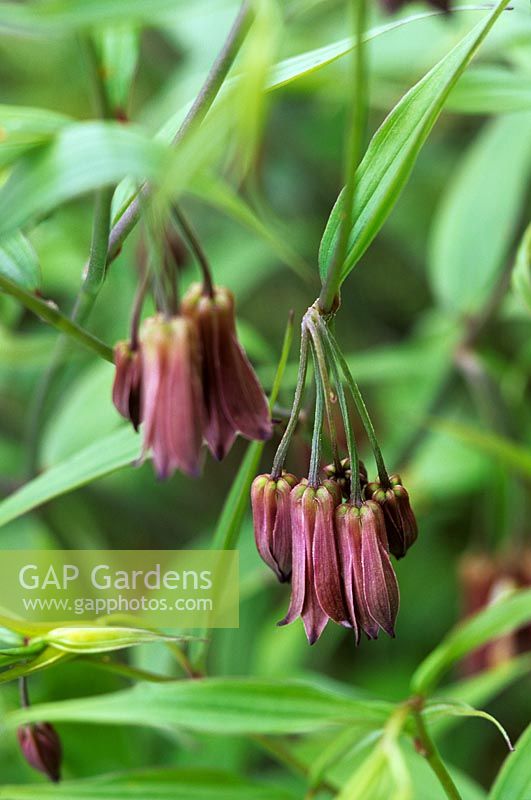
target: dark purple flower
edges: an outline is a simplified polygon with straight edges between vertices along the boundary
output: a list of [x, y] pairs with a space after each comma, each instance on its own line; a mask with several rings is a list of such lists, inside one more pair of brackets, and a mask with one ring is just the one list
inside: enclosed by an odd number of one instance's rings
[[55, 729], [48, 723], [38, 723], [21, 726], [17, 732], [18, 739], [24, 757], [30, 766], [46, 775], [52, 781], [57, 783], [60, 779], [60, 768], [62, 757], [61, 741]]
[[418, 534], [418, 529], [416, 520], [410, 504], [409, 495], [402, 483], [400, 476], [396, 474], [390, 476], [390, 488], [384, 489], [379, 481], [369, 483], [365, 489], [365, 496], [377, 502], [383, 509], [386, 529], [390, 552], [398, 559], [404, 557], [407, 551], [416, 541]]
[[334, 530], [334, 511], [341, 499], [339, 485], [333, 481], [326, 481], [318, 488], [311, 487], [304, 479], [291, 491], [292, 561], [292, 589], [291, 600], [287, 615], [279, 624], [283, 625], [291, 623], [298, 617], [302, 618], [308, 640], [311, 645], [317, 641], [329, 619], [350, 628], [349, 616], [342, 594]]
[[358, 642], [360, 627], [371, 640], [377, 638], [380, 627], [389, 635], [394, 637], [394, 627], [399, 605], [399, 593], [397, 581], [388, 554], [383, 514], [378, 504], [367, 500], [360, 507], [348, 502], [337, 507], [335, 514], [335, 524], [340, 558], [342, 583], [351, 625], [356, 632]]
[[256, 546], [263, 560], [276, 574], [280, 582], [290, 581], [292, 562], [291, 523], [290, 512], [290, 491], [299, 481], [294, 475], [285, 472], [276, 480], [267, 474], [258, 476], [253, 483], [251, 493], [251, 498]]
[[144, 424], [144, 450], [152, 449], [155, 468], [159, 478], [167, 478], [176, 468], [192, 476], [198, 476], [200, 469], [200, 453], [202, 442], [203, 410], [200, 377], [200, 356], [196, 328], [190, 320], [183, 316], [167, 319], [160, 314], [144, 321], [140, 335], [142, 354], [142, 417]]
[[237, 337], [233, 296], [227, 289], [215, 287], [213, 297], [204, 294], [201, 285], [193, 285], [182, 302], [182, 311], [197, 324], [201, 345], [203, 364], [202, 378], [204, 403], [206, 415], [204, 436], [211, 451], [217, 459], [222, 459], [230, 449], [238, 432], [248, 439], [261, 440], [270, 438], [273, 430], [267, 400], [254, 371]]
[[116, 368], [112, 394], [113, 403], [118, 411], [124, 418], [129, 420], [137, 431], [141, 420], [141, 384], [142, 370], [140, 349], [133, 350], [129, 342], [121, 341], [116, 344], [114, 350], [114, 359]]

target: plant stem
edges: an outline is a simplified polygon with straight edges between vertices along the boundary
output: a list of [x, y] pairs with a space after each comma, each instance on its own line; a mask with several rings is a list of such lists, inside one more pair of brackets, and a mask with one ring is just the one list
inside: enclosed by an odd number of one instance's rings
[[302, 405], [307, 370], [308, 358], [308, 332], [304, 324], [301, 329], [301, 342], [298, 375], [293, 404], [289, 421], [276, 453], [273, 463], [271, 474], [273, 479], [280, 477], [284, 464], [288, 448], [297, 425]]
[[[308, 779], [308, 769], [306, 765], [295, 757], [288, 748], [284, 747], [278, 740], [274, 740], [259, 734], [253, 734], [250, 738], [277, 761], [285, 766], [295, 774]], [[323, 780], [314, 788], [317, 790], [322, 790], [335, 795], [337, 791], [335, 787]]]
[[33, 294], [0, 275], [0, 289], [15, 298], [44, 321], [111, 363], [114, 361], [112, 348], [107, 345], [88, 331], [59, 311], [55, 305]]
[[333, 310], [342, 281], [342, 270], [347, 253], [351, 228], [354, 202], [356, 172], [362, 156], [366, 114], [367, 99], [364, 36], [366, 25], [366, 0], [353, 0], [352, 9], [355, 47], [352, 58], [353, 73], [351, 77], [352, 93], [350, 101], [350, 118], [345, 145], [345, 186], [342, 193], [341, 222], [333, 261], [327, 273], [318, 301], [321, 312], [327, 314]]
[[320, 463], [324, 405], [324, 388], [317, 362], [314, 346], [312, 348], [312, 353], [314, 364], [314, 373], [316, 389], [316, 400], [313, 432], [312, 439], [310, 463], [308, 477], [308, 485], [316, 489], [319, 484], [319, 467]]
[[[248, 2], [243, 2], [227, 38], [211, 68], [202, 87], [173, 139], [173, 145], [177, 146], [202, 123], [218, 94], [243, 43], [251, 24], [253, 16], [252, 10]], [[145, 183], [112, 229], [109, 241], [108, 264], [118, 255], [125, 240], [129, 234], [134, 228], [140, 216], [143, 203], [150, 193], [150, 187]]]
[[389, 477], [377, 439], [374, 428], [367, 409], [360, 391], [351, 374], [347, 363], [336, 341], [327, 326], [324, 325], [327, 337], [336, 359], [344, 375], [358, 412], [368, 437], [376, 462], [379, 477], [382, 488], [386, 489], [390, 487]]
[[341, 377], [334, 354], [326, 337], [326, 325], [320, 316], [318, 323], [320, 330], [324, 329], [324, 343], [329, 352], [330, 362], [342, 415], [344, 429], [351, 472], [351, 486], [350, 501], [358, 506], [361, 505], [362, 499], [359, 464], [359, 455], [354, 435], [350, 421], [348, 407]]
[[341, 464], [339, 456], [336, 429], [331, 402], [332, 392], [330, 381], [327, 369], [327, 362], [322, 342], [313, 320], [309, 318], [308, 325], [311, 336], [317, 365], [320, 374], [323, 387], [324, 399], [328, 425], [332, 447], [334, 465], [338, 473], [341, 471]]
[[425, 758], [439, 781], [447, 796], [451, 800], [462, 800], [461, 796], [440, 755], [425, 725], [421, 709], [422, 699], [414, 698], [410, 702], [410, 706], [417, 731], [417, 749]]
[[173, 211], [174, 215], [191, 250], [195, 256], [199, 264], [203, 279], [203, 294], [213, 298], [214, 296], [214, 286], [211, 267], [201, 244], [195, 232], [180, 208], [175, 204]]

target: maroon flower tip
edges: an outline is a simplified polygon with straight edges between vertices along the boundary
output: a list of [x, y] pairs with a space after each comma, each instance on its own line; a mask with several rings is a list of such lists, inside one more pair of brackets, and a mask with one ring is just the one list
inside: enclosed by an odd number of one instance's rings
[[275, 573], [280, 582], [288, 582], [291, 576], [291, 559], [292, 553], [291, 532], [290, 495], [291, 490], [298, 482], [294, 475], [284, 472], [280, 477], [274, 478], [270, 475], [260, 475], [254, 480], [251, 491], [251, 499], [255, 538], [258, 551], [263, 560]]
[[205, 438], [212, 453], [218, 459], [223, 458], [230, 449], [238, 433], [249, 439], [262, 441], [272, 436], [272, 424], [267, 400], [256, 375], [238, 339], [236, 331], [234, 301], [233, 295], [225, 288], [215, 287], [213, 297], [204, 294], [200, 285], [195, 284], [189, 290], [182, 302], [182, 312], [196, 324], [199, 333], [203, 364], [203, 398], [206, 417]]
[[124, 418], [129, 420], [137, 431], [141, 420], [141, 380], [142, 376], [141, 355], [139, 349], [133, 350], [129, 342], [121, 341], [116, 344], [114, 350], [114, 359], [116, 368], [112, 394], [113, 403], [118, 411]]
[[200, 354], [195, 326], [185, 317], [174, 317], [170, 320], [158, 315], [145, 321], [140, 334], [142, 349], [142, 417], [144, 421], [144, 451], [152, 449], [156, 473], [161, 479], [165, 479], [178, 469], [193, 477], [200, 475], [200, 455], [202, 440], [203, 416], [200, 377]]
[[329, 619], [347, 626], [350, 622], [341, 591], [337, 551], [334, 529], [334, 511], [341, 498], [341, 492], [335, 480], [327, 480], [317, 488], [308, 485], [304, 479], [291, 490], [290, 499], [292, 542], [292, 591], [290, 605], [286, 616], [280, 624], [288, 624], [301, 616], [310, 645], [318, 640]]
[[17, 734], [22, 753], [28, 764], [37, 770], [45, 774], [51, 781], [56, 782], [60, 781], [60, 769], [62, 757], [62, 748], [60, 739], [55, 729], [48, 723], [37, 723], [23, 726], [18, 729]]
[[340, 558], [342, 587], [353, 628], [359, 625], [369, 639], [376, 639], [380, 628], [390, 635], [394, 636], [394, 624], [398, 608], [398, 585], [387, 553], [383, 514], [378, 504], [368, 501], [359, 506], [347, 502], [336, 510], [335, 520]]
[[[385, 9], [391, 13], [396, 11], [408, 4], [412, 0], [381, 0]], [[451, 9], [449, 0], [428, 0], [428, 3], [432, 6], [446, 12], [450, 12]]]
[[390, 487], [384, 490], [379, 481], [369, 483], [364, 489], [365, 497], [374, 501], [379, 504], [383, 511], [389, 551], [398, 559], [404, 557], [409, 549], [414, 543], [418, 536], [418, 528], [415, 516], [411, 506], [408, 492], [402, 484], [400, 476], [396, 474], [390, 476]]

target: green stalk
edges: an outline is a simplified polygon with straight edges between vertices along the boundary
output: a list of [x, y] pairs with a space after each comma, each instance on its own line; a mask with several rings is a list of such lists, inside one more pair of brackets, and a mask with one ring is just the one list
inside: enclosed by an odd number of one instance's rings
[[319, 484], [319, 475], [324, 409], [324, 388], [317, 362], [314, 346], [312, 348], [312, 354], [314, 362], [314, 372], [316, 388], [316, 400], [313, 432], [312, 437], [311, 456], [308, 477], [308, 485], [316, 489]]
[[0, 289], [15, 298], [27, 308], [47, 323], [77, 342], [111, 363], [114, 362], [113, 349], [68, 317], [64, 315], [53, 305], [0, 275]]
[[[253, 19], [253, 12], [248, 2], [243, 2], [226, 40], [221, 50], [211, 68], [201, 89], [182, 123], [173, 140], [173, 145], [177, 146], [200, 125], [205, 118], [220, 90], [244, 41]], [[109, 240], [108, 263], [112, 261], [119, 253], [126, 238], [134, 228], [139, 219], [144, 202], [151, 192], [148, 184], [143, 184], [138, 193], [112, 229]]]
[[425, 758], [439, 781], [449, 800], [462, 800], [461, 796], [438, 751], [425, 725], [421, 710], [416, 702], [411, 702], [410, 704], [417, 731], [417, 740], [420, 745], [421, 753]]
[[308, 359], [308, 332], [304, 324], [301, 329], [301, 342], [297, 382], [294, 397], [290, 418], [274, 459], [271, 472], [272, 478], [276, 479], [281, 475], [289, 446], [298, 422], [302, 404], [306, 379]]
[[345, 185], [342, 195], [341, 223], [334, 258], [322, 287], [318, 302], [321, 313], [328, 314], [333, 311], [342, 281], [341, 277], [344, 263], [347, 254], [353, 214], [356, 172], [362, 157], [367, 105], [367, 83], [364, 40], [366, 24], [366, 0], [353, 0], [352, 11], [354, 26], [354, 40], [355, 46], [352, 58], [353, 71], [350, 77], [352, 93], [350, 100], [350, 119], [345, 146]]
[[362, 497], [359, 466], [359, 455], [354, 435], [350, 421], [348, 406], [341, 378], [334, 354], [326, 337], [326, 325], [320, 317], [319, 320], [319, 329], [325, 328], [324, 344], [328, 352], [342, 416], [351, 471], [351, 488], [350, 501], [356, 505], [360, 505], [362, 501]]
[[368, 437], [375, 459], [381, 485], [385, 489], [389, 488], [390, 484], [388, 474], [376, 436], [374, 428], [367, 409], [360, 391], [351, 374], [347, 363], [336, 341], [327, 326], [323, 325], [328, 340], [335, 357], [344, 375], [358, 412]]
[[320, 374], [323, 387], [325, 407], [333, 454], [334, 465], [338, 473], [341, 469], [341, 464], [339, 456], [337, 440], [337, 435], [331, 402], [332, 391], [327, 368], [327, 362], [323, 346], [314, 322], [310, 319], [308, 325], [312, 340], [316, 361]]

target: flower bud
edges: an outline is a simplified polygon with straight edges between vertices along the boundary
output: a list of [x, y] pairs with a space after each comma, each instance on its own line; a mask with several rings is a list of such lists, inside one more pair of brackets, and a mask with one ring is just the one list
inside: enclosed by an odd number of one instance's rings
[[203, 412], [200, 378], [200, 355], [196, 329], [192, 322], [184, 317], [164, 318], [161, 314], [145, 320], [140, 333], [142, 352], [142, 416], [144, 423], [144, 450], [152, 449], [155, 468], [159, 478], [166, 478], [177, 468], [192, 476], [199, 475], [202, 434]]
[[416, 541], [418, 534], [418, 529], [416, 520], [410, 504], [409, 495], [402, 483], [399, 475], [395, 474], [390, 476], [390, 488], [384, 490], [379, 481], [369, 483], [365, 488], [365, 496], [379, 504], [383, 510], [388, 543], [390, 552], [398, 559], [404, 557], [407, 551]]
[[230, 449], [238, 432], [248, 439], [263, 440], [270, 438], [273, 430], [267, 400], [253, 369], [237, 338], [233, 295], [225, 288], [215, 287], [213, 298], [202, 293], [202, 286], [196, 284], [191, 287], [182, 302], [182, 312], [196, 324], [199, 333], [203, 362], [203, 393], [206, 416], [205, 439], [214, 456], [220, 461]]
[[290, 496], [292, 536], [292, 594], [287, 616], [278, 624], [283, 625], [291, 623], [298, 617], [302, 618], [309, 644], [317, 642], [329, 618], [350, 628], [348, 611], [344, 603], [340, 582], [339, 568], [334, 529], [334, 510], [341, 501], [340, 489], [335, 481], [326, 481], [318, 488], [309, 486], [304, 479], [293, 489]]
[[254, 479], [251, 491], [251, 499], [256, 546], [260, 555], [264, 561], [275, 573], [280, 582], [290, 581], [292, 567], [291, 562], [292, 556], [290, 505], [290, 491], [298, 482], [294, 474], [284, 473], [277, 480], [268, 475], [261, 475]]
[[[340, 461], [340, 471], [336, 467], [334, 463], [324, 466], [323, 471], [326, 477], [330, 479], [334, 479], [338, 482], [342, 492], [342, 496], [346, 499], [350, 499], [351, 489], [351, 476], [350, 459], [347, 457]], [[364, 464], [361, 460], [358, 462], [359, 470], [360, 484], [362, 491], [367, 484], [367, 471]]]
[[142, 372], [140, 351], [132, 349], [130, 343], [126, 341], [116, 343], [114, 350], [114, 360], [116, 368], [112, 394], [113, 403], [120, 414], [126, 419], [130, 420], [137, 431], [141, 420], [141, 382]]
[[386, 542], [385, 525], [382, 510], [376, 502], [366, 501], [359, 507], [350, 503], [341, 504], [335, 511], [335, 521], [340, 558], [342, 583], [351, 624], [356, 631], [358, 642], [360, 627], [370, 639], [377, 638], [380, 627], [389, 635], [394, 637], [394, 627], [399, 605], [399, 592], [396, 577], [389, 558]]
[[20, 746], [24, 757], [30, 766], [46, 775], [52, 781], [57, 783], [60, 779], [60, 768], [62, 757], [61, 741], [55, 729], [48, 723], [42, 723], [30, 724], [19, 727], [17, 733]]

